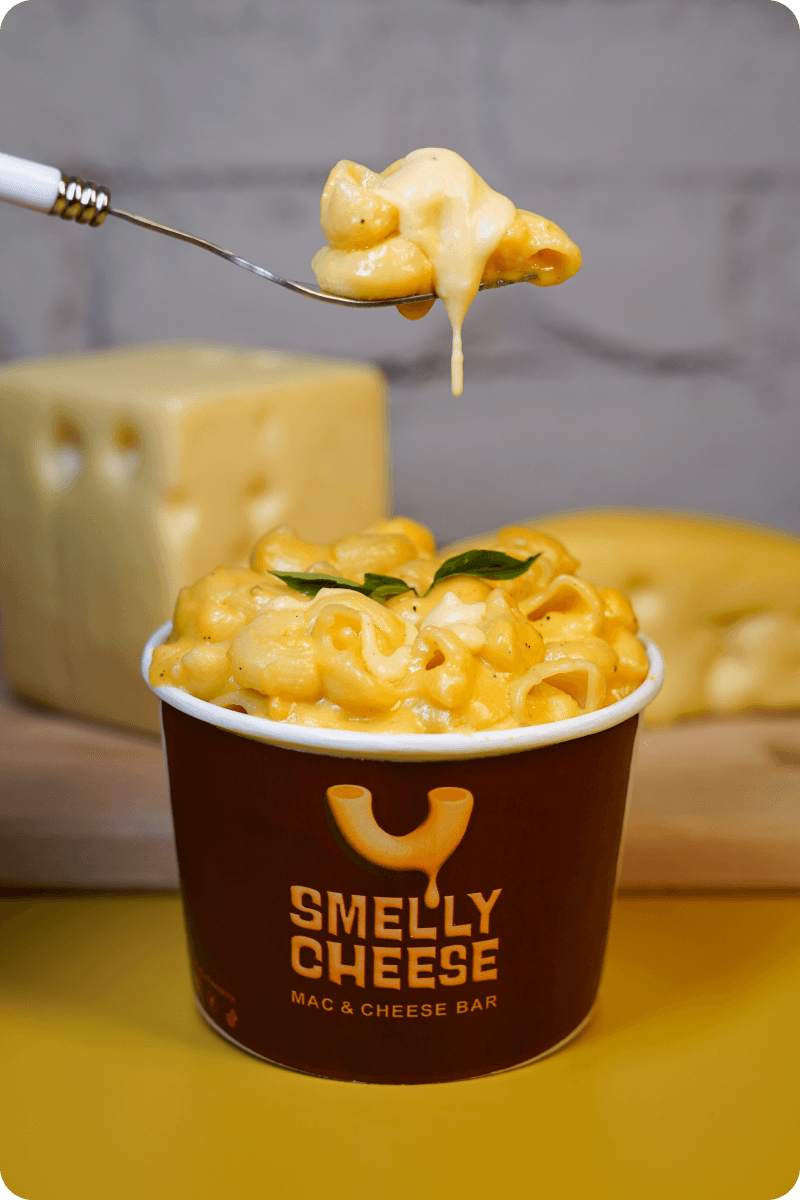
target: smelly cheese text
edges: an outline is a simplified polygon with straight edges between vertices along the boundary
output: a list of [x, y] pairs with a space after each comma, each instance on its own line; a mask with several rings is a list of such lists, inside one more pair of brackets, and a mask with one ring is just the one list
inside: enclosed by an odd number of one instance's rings
[[421, 910], [421, 897], [372, 896], [334, 892], [297, 885], [291, 887], [290, 921], [303, 932], [291, 936], [291, 963], [294, 973], [307, 979], [325, 979], [332, 984], [391, 989], [431, 989], [498, 980], [499, 937], [491, 937], [494, 911], [503, 889], [445, 896], [441, 919], [429, 910]]

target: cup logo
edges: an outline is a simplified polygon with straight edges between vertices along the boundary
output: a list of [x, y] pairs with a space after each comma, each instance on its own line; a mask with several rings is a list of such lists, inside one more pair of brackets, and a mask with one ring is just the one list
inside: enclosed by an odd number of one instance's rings
[[390, 835], [378, 825], [373, 813], [371, 791], [358, 785], [340, 784], [328, 788], [326, 793], [331, 814], [343, 838], [362, 859], [378, 867], [395, 871], [421, 871], [429, 878], [424, 900], [428, 908], [438, 907], [440, 897], [437, 885], [438, 872], [460, 843], [467, 829], [473, 806], [473, 796], [467, 789], [456, 787], [437, 787], [428, 792], [429, 811], [422, 823], [414, 830], [403, 836]]

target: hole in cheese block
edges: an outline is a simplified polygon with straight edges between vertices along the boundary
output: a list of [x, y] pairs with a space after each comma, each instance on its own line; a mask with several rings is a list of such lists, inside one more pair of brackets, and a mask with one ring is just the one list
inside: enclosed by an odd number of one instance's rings
[[110, 445], [101, 454], [99, 460], [100, 471], [112, 485], [123, 488], [131, 483], [140, 470], [142, 463], [141, 436], [135, 425], [127, 419], [117, 423], [111, 431]]
[[246, 499], [253, 499], [262, 496], [268, 489], [268, 482], [264, 474], [253, 477], [244, 488], [244, 495]]
[[53, 442], [59, 446], [68, 446], [83, 450], [84, 439], [78, 426], [72, 418], [64, 415], [57, 415], [54, 420], [53, 427]]
[[187, 488], [179, 485], [170, 489], [164, 493], [164, 504], [171, 506], [178, 506], [185, 505], [188, 501], [189, 497]]
[[57, 414], [53, 420], [49, 439], [38, 444], [35, 451], [35, 456], [39, 479], [47, 492], [60, 493], [71, 487], [83, 472], [85, 465], [84, 438], [78, 425], [73, 419], [63, 414]]
[[115, 447], [120, 451], [130, 453], [140, 450], [141, 446], [141, 436], [138, 430], [131, 422], [123, 421], [118, 424], [113, 431], [112, 440]]

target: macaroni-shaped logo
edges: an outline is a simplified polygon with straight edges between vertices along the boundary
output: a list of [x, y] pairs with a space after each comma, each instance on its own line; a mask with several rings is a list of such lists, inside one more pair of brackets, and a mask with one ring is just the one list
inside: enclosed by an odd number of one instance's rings
[[428, 876], [428, 884], [424, 898], [427, 908], [437, 907], [440, 898], [437, 883], [438, 872], [460, 843], [468, 826], [473, 806], [473, 796], [468, 790], [458, 787], [438, 787], [428, 792], [429, 811], [426, 818], [415, 830], [401, 837], [389, 834], [378, 825], [373, 813], [371, 791], [358, 785], [340, 784], [326, 789], [329, 807], [340, 833], [356, 853], [366, 861], [382, 868], [399, 871], [419, 870]]

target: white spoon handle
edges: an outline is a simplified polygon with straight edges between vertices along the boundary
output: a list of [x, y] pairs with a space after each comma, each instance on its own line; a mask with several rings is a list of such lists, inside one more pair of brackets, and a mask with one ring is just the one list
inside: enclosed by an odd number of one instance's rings
[[0, 199], [67, 220], [96, 227], [104, 222], [110, 203], [110, 196], [106, 189], [72, 176], [68, 177], [56, 168], [0, 153]]
[[56, 168], [0, 153], [0, 199], [41, 212], [50, 213], [59, 195], [62, 172]]

